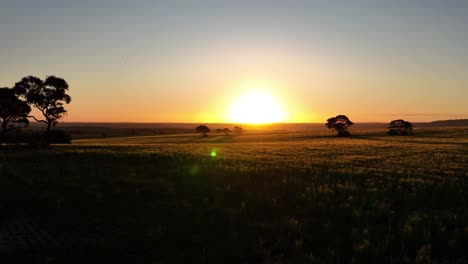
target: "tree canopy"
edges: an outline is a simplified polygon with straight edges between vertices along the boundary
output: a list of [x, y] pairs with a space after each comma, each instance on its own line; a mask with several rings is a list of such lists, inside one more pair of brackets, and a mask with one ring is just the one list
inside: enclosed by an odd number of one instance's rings
[[334, 132], [337, 131], [337, 135], [340, 136], [349, 136], [351, 135], [348, 130], [348, 128], [354, 124], [347, 116], [343, 115], [338, 115], [334, 117], [332, 117], [327, 120], [326, 127], [330, 129]]
[[388, 134], [393, 135], [405, 135], [409, 133], [413, 130], [413, 125], [409, 122], [402, 119], [396, 119], [398, 120], [394, 120], [389, 123], [388, 128], [389, 129]]
[[30, 104], [39, 110], [45, 119], [39, 119], [33, 116], [30, 116], [38, 122], [46, 123], [47, 127], [47, 131], [49, 131], [51, 127], [56, 125], [59, 119], [61, 119], [67, 112], [64, 107], [64, 104], [68, 104], [71, 102], [71, 98], [67, 93], [69, 86], [67, 82], [64, 79], [53, 76], [48, 76], [44, 81], [39, 78], [32, 76], [28, 76], [23, 78], [18, 82], [15, 85], [14, 89], [17, 95], [21, 96]]
[[234, 132], [237, 134], [239, 134], [243, 132], [243, 128], [239, 126], [235, 126], [234, 128]]
[[200, 133], [202, 137], [206, 137], [207, 136], [207, 132], [208, 134], [211, 130], [208, 127], [204, 125], [199, 125], [201, 126], [196, 127], [196, 131]]
[[227, 128], [224, 128], [222, 131], [227, 135], [228, 135], [232, 132], [231, 129]]
[[16, 123], [29, 124], [28, 117], [31, 110], [30, 106], [24, 101], [19, 99], [16, 95], [14, 90], [9, 88], [0, 88], [0, 121], [1, 127], [0, 136], [4, 135], [7, 130], [11, 128]]

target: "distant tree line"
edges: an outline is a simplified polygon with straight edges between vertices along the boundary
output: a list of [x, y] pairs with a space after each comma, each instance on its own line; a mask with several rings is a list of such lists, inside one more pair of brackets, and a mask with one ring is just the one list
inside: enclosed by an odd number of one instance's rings
[[[37, 77], [31, 76], [27, 76], [23, 78], [12, 87], [8, 87], [0, 88], [0, 123], [1, 127], [0, 136], [0, 143], [6, 141], [5, 136], [9, 131], [19, 131], [20, 126], [27, 126], [29, 123], [29, 118], [46, 125], [45, 131], [38, 140], [48, 143], [56, 142], [57, 143], [70, 143], [70, 137], [62, 131], [54, 131], [50, 129], [55, 126], [61, 118], [67, 114], [67, 110], [63, 106], [71, 102], [71, 97], [67, 94], [69, 87], [68, 83], [64, 79], [53, 76], [48, 76], [43, 80]], [[32, 107], [38, 110], [41, 116], [38, 117], [31, 115]], [[26, 141], [19, 136], [14, 140], [19, 141]]]
[[[351, 133], [347, 130], [354, 124], [346, 115], [339, 115], [327, 119], [325, 126], [331, 130], [333, 134], [339, 137], [350, 137]], [[406, 135], [412, 132], [413, 126], [411, 122], [401, 119], [391, 121], [388, 125], [388, 130], [387, 134], [392, 135]], [[214, 131], [217, 133], [223, 133], [227, 135], [231, 134], [234, 130], [234, 133], [239, 134], [243, 132], [242, 127], [236, 126], [232, 130], [228, 128], [219, 128]], [[203, 137], [206, 137], [211, 130], [205, 125], [201, 125], [195, 128], [198, 133]]]
[[224, 129], [216, 129], [215, 132], [218, 133], [224, 133], [226, 135], [230, 135], [228, 134], [232, 133], [231, 129], [227, 128], [222, 128]]
[[[234, 126], [233, 130], [232, 130], [229, 128], [222, 128], [224, 129], [219, 128], [214, 131], [217, 133], [224, 133], [225, 135], [229, 135], [234, 132], [235, 134], [239, 134], [243, 133], [243, 128], [239, 126]], [[201, 137], [205, 137], [212, 131], [205, 125], [200, 125], [195, 128], [195, 130], [199, 133]]]
[[[325, 124], [326, 127], [330, 129], [333, 133], [337, 132], [336, 136], [343, 137], [348, 137], [352, 135], [347, 129], [354, 124], [346, 115], [337, 115], [337, 116], [329, 118]], [[388, 125], [388, 130], [387, 134], [392, 135], [406, 135], [410, 133], [413, 129], [413, 124], [408, 121], [401, 119], [391, 121]]]

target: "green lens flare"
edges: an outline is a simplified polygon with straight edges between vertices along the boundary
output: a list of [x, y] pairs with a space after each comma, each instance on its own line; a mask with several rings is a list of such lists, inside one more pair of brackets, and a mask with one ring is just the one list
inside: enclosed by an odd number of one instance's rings
[[216, 151], [212, 150], [214, 151], [211, 151], [211, 155], [212, 157], [216, 157], [217, 155]]

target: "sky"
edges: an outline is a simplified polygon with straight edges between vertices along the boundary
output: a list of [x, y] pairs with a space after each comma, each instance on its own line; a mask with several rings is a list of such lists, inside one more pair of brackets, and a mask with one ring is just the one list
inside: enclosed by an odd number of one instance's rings
[[276, 100], [284, 109], [285, 122], [323, 122], [330, 116], [345, 114], [354, 122], [388, 121], [399, 118], [416, 121], [468, 118], [468, 10], [468, 0], [428, 1], [399, 1], [360, 0], [352, 1], [291, 1], [155, 0], [0, 0], [0, 86], [12, 86], [24, 76], [31, 75], [43, 78], [50, 75], [62, 77], [69, 83], [72, 102], [67, 107], [68, 112], [65, 122], [228, 122], [229, 109], [242, 95], [254, 90], [262, 90]]

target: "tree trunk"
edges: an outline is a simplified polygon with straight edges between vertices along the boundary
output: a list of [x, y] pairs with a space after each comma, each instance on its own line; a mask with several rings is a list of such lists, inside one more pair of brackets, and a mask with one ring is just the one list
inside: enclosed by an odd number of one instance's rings
[[51, 128], [52, 122], [47, 122], [47, 127], [46, 132], [49, 132]]

